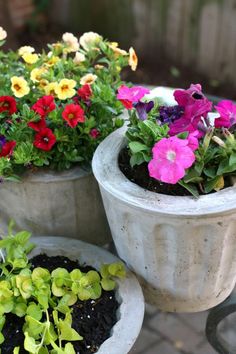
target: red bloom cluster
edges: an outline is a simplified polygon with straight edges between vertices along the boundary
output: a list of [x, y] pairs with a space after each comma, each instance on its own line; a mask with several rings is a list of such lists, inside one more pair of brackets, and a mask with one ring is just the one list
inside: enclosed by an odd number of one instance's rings
[[91, 88], [89, 84], [87, 84], [83, 85], [79, 90], [78, 88], [78, 95], [82, 100], [87, 101], [89, 100], [93, 93]]
[[0, 153], [0, 157], [10, 157], [12, 155], [15, 145], [16, 147], [16, 142], [14, 141], [10, 141], [5, 143], [4, 143], [1, 149]]
[[100, 133], [96, 128], [92, 128], [94, 129], [91, 129], [90, 134], [89, 132], [90, 136], [94, 139], [97, 139], [100, 135]]
[[17, 111], [16, 100], [15, 101], [14, 97], [8, 96], [1, 96], [0, 99], [0, 113], [6, 111], [8, 111], [10, 115], [11, 114], [15, 113]]
[[54, 100], [54, 97], [51, 95], [47, 95], [49, 96], [43, 96], [42, 98], [38, 99], [36, 103], [32, 106], [32, 110], [33, 110], [41, 116], [41, 118], [45, 118], [47, 114], [55, 109], [56, 107]]
[[50, 151], [56, 142], [56, 138], [51, 129], [47, 128], [43, 128], [35, 135], [34, 146], [38, 148], [39, 149], [46, 151]]
[[68, 125], [72, 128], [74, 128], [76, 127], [78, 123], [83, 123], [85, 120], [84, 111], [79, 104], [68, 104], [65, 108], [63, 112], [62, 111], [62, 116], [65, 121], [67, 121]]

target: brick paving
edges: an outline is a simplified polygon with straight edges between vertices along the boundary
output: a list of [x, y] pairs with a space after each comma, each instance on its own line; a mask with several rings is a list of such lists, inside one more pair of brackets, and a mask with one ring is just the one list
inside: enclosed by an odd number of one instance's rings
[[[193, 314], [178, 314], [164, 313], [147, 304], [143, 326], [140, 334], [134, 346], [128, 354], [216, 354], [216, 352], [207, 342], [204, 331], [208, 313], [207, 311]], [[236, 314], [231, 314], [229, 318], [222, 323], [220, 331], [224, 338], [232, 344], [236, 346]]]

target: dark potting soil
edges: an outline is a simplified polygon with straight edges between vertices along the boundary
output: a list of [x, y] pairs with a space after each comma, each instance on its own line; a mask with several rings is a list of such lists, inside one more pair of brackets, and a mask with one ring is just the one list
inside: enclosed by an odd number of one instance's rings
[[[116, 312], [119, 305], [115, 297], [115, 291], [103, 291], [101, 296], [98, 300], [77, 301], [72, 307], [72, 326], [84, 339], [81, 341], [73, 341], [73, 343], [76, 353], [83, 354], [89, 354], [96, 353], [100, 346], [106, 339], [110, 337], [111, 329], [117, 321], [117, 317]], [[14, 347], [20, 346], [20, 354], [29, 353], [23, 349], [24, 335], [22, 329], [24, 322], [24, 318], [20, 318], [12, 314], [6, 314], [6, 324], [4, 327], [2, 332], [5, 338], [5, 340], [1, 346], [1, 354], [12, 354]], [[94, 268], [87, 266], [81, 266], [78, 262], [70, 260], [67, 257], [61, 256], [48, 257], [47, 255], [44, 254], [33, 257], [30, 261], [32, 265], [32, 269], [38, 267], [42, 267], [47, 268], [50, 272], [59, 267], [62, 267], [68, 270], [69, 272], [78, 267], [83, 272], [87, 272], [94, 269]]]
[[143, 163], [140, 165], [136, 165], [133, 167], [130, 166], [130, 158], [128, 149], [124, 147], [121, 151], [119, 155], [118, 161], [120, 169], [122, 172], [130, 181], [135, 183], [141, 187], [147, 190], [158, 193], [163, 194], [177, 196], [188, 196], [192, 194], [178, 184], [174, 185], [160, 182], [157, 180], [149, 176], [148, 170], [147, 163]]
[[[145, 163], [131, 167], [129, 162], [130, 158], [128, 149], [126, 148], [122, 149], [119, 155], [118, 159], [119, 167], [122, 172], [130, 181], [135, 183], [145, 189], [154, 192], [167, 195], [178, 196], [193, 196], [190, 192], [178, 184], [173, 185], [161, 182], [149, 176], [147, 163]], [[224, 188], [231, 186], [230, 178], [225, 178], [225, 184]], [[205, 195], [198, 187], [198, 191], [200, 195]], [[215, 191], [210, 192], [215, 194]]]

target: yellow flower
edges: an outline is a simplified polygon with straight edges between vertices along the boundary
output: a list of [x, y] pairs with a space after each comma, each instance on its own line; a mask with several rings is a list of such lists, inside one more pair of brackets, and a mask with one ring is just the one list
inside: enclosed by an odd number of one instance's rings
[[26, 53], [22, 55], [22, 57], [27, 64], [33, 64], [37, 62], [39, 58], [40, 57], [36, 54], [28, 53]]
[[94, 83], [97, 78], [97, 75], [91, 74], [87, 74], [83, 76], [80, 80], [80, 84], [82, 85], [86, 84], [90, 84], [90, 85]]
[[0, 29], [0, 39], [1, 41], [5, 39], [7, 37], [7, 33], [1, 26]]
[[55, 89], [55, 93], [56, 93], [58, 98], [62, 100], [73, 97], [74, 96], [76, 91], [75, 91], [74, 87], [76, 86], [76, 82], [75, 80], [63, 79], [57, 85]]
[[79, 52], [76, 52], [75, 56], [73, 60], [73, 62], [77, 65], [78, 65], [86, 60], [85, 55]]
[[123, 56], [128, 55], [127, 51], [124, 50], [119, 48], [118, 45], [118, 43], [116, 42], [111, 42], [109, 45], [109, 47], [113, 50], [116, 55], [121, 56], [119, 55]]
[[41, 79], [39, 82], [39, 86], [41, 89], [45, 89], [45, 87], [49, 84], [48, 80], [44, 79]]
[[13, 76], [11, 79], [11, 84], [12, 82], [11, 88], [13, 92], [16, 97], [20, 98], [26, 95], [30, 92], [30, 89], [26, 80], [22, 77]]
[[85, 32], [80, 38], [80, 44], [83, 48], [84, 50], [88, 51], [95, 48], [102, 40], [102, 37], [98, 34], [94, 32]]
[[132, 70], [135, 71], [137, 67], [138, 63], [138, 59], [136, 54], [132, 46], [129, 50], [129, 64]]
[[55, 65], [56, 63], [60, 61], [60, 58], [57, 56], [51, 56], [48, 61], [45, 62], [45, 65], [51, 67]]
[[63, 34], [62, 38], [67, 47], [65, 50], [65, 52], [76, 52], [79, 48], [79, 43], [77, 38], [71, 33], [66, 32], [66, 33]]
[[39, 82], [41, 79], [43, 74], [47, 71], [46, 69], [41, 67], [42, 68], [36, 68], [31, 71], [30, 78], [33, 82]]
[[48, 83], [44, 88], [46, 95], [49, 95], [56, 96], [56, 92], [55, 91], [58, 84], [55, 82], [50, 82], [52, 83]]
[[19, 48], [18, 53], [21, 57], [22, 56], [25, 54], [29, 53], [33, 53], [35, 50], [33, 47], [29, 46], [23, 46]]

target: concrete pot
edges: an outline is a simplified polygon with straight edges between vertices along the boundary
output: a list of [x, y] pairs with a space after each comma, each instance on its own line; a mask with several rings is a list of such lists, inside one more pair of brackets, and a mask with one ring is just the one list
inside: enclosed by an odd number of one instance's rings
[[4, 234], [10, 219], [15, 220], [17, 230], [27, 229], [34, 235], [50, 235], [71, 237], [76, 238], [92, 243], [101, 245], [111, 241], [110, 232], [106, 217], [97, 183], [91, 171], [83, 169], [79, 167], [75, 167], [67, 171], [59, 172], [40, 170], [36, 173], [26, 173], [20, 183], [12, 182], [5, 182], [0, 185], [0, 232]]
[[[104, 342], [96, 353], [97, 354], [127, 354], [132, 347], [141, 329], [144, 313], [144, 300], [141, 288], [134, 275], [127, 269], [127, 274], [126, 278], [122, 280], [118, 280], [118, 287], [116, 293], [117, 299], [120, 304], [117, 315], [118, 315], [118, 320], [114, 327], [113, 326], [111, 337]], [[38, 246], [31, 252], [30, 257], [41, 253], [45, 253], [49, 256], [62, 255], [74, 260], [79, 260], [80, 263], [90, 265], [97, 269], [99, 269], [102, 264], [114, 262], [118, 261], [118, 258], [103, 249], [93, 245], [88, 244], [78, 240], [62, 237], [33, 237], [31, 241]]]
[[119, 169], [117, 160], [119, 152], [126, 144], [124, 136], [125, 128], [121, 128], [106, 138], [100, 145], [95, 153], [93, 160], [93, 172], [99, 184], [105, 208], [112, 234], [119, 256], [126, 261], [129, 267], [136, 272], [142, 284], [146, 301], [165, 311], [182, 312], [193, 312], [205, 310], [222, 302], [231, 292], [236, 284], [236, 187], [230, 187], [213, 194], [201, 196], [197, 199], [190, 197], [178, 197], [163, 195], [148, 191], [129, 181]]

